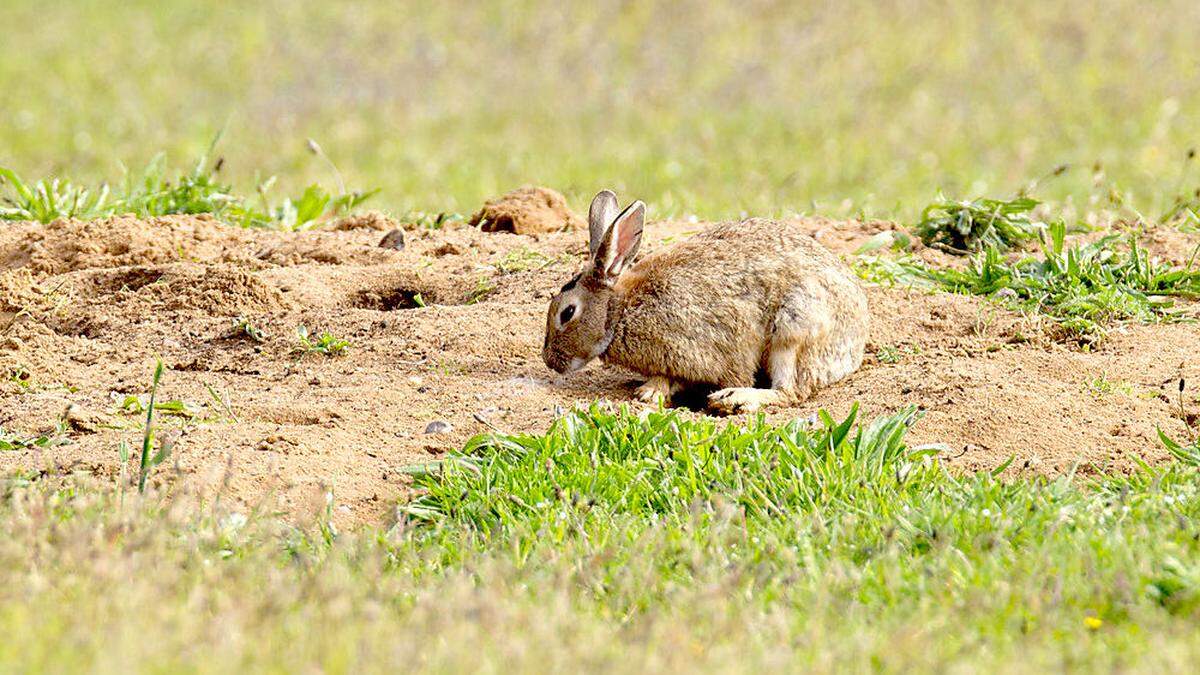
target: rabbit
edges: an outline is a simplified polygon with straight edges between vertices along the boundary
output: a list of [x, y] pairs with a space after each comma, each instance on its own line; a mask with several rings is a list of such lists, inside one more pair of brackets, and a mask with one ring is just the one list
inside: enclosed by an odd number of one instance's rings
[[[589, 209], [589, 262], [551, 299], [542, 354], [546, 366], [560, 374], [577, 371], [596, 359], [622, 366], [648, 377], [635, 393], [643, 402], [666, 401], [684, 385], [716, 385], [707, 402], [718, 413], [750, 412], [762, 407], [802, 402], [820, 387], [843, 379], [861, 366], [869, 328], [869, 313], [865, 294], [847, 265], [794, 224], [758, 218], [719, 224], [634, 262], [642, 239], [646, 207], [638, 200], [619, 212], [616, 194], [606, 189], [596, 195]], [[755, 388], [756, 376], [764, 372], [771, 388]]]

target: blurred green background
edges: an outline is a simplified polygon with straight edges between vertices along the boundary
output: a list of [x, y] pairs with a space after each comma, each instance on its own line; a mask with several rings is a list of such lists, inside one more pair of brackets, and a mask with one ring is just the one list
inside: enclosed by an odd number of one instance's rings
[[1040, 188], [1040, 196], [1077, 203], [1100, 197], [1092, 167], [1100, 161], [1108, 187], [1115, 183], [1142, 209], [1159, 209], [1200, 177], [1183, 175], [1187, 150], [1200, 141], [1199, 4], [1193, 0], [1077, 2], [906, 1], [854, 2], [330, 2], [279, 0], [235, 4], [185, 0], [5, 0], [0, 7], [0, 87], [0, 163], [30, 177], [63, 174], [89, 183], [121, 178], [121, 164], [138, 168], [161, 149], [179, 167], [191, 162], [223, 126], [224, 177], [247, 190], [261, 177], [278, 173], [282, 189], [294, 192], [312, 179], [331, 185], [330, 170], [305, 150], [305, 138], [315, 138], [356, 188], [383, 188], [374, 205], [390, 210], [472, 211], [484, 198], [528, 182], [563, 190], [578, 208], [602, 185], [648, 200], [657, 216], [691, 214], [707, 217], [803, 212], [912, 218], [940, 189], [954, 197], [1005, 196], [1064, 162], [1076, 167]]

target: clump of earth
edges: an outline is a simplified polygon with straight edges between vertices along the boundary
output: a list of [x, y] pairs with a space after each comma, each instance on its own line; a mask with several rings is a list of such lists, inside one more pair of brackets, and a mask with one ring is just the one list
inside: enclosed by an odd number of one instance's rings
[[487, 201], [467, 222], [486, 232], [512, 232], [518, 234], [529, 234], [567, 231], [583, 228], [585, 224], [582, 218], [571, 210], [561, 194], [549, 188], [526, 186]]

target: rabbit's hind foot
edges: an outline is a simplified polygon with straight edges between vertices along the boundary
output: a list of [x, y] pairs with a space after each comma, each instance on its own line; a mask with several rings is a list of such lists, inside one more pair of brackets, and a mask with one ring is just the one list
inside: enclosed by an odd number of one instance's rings
[[733, 414], [753, 412], [765, 407], [783, 402], [787, 398], [781, 390], [743, 387], [721, 389], [709, 395], [709, 407], [717, 412], [725, 414]]

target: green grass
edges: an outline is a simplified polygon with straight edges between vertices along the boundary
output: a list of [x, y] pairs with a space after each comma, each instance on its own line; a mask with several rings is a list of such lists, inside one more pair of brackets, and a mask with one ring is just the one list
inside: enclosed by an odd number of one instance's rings
[[256, 343], [262, 343], [266, 341], [267, 337], [265, 331], [247, 317], [240, 316], [233, 319], [230, 335], [236, 338], [245, 337]]
[[1042, 254], [1017, 258], [1005, 256], [997, 246], [990, 246], [972, 256], [964, 268], [936, 268], [910, 256], [864, 256], [858, 263], [859, 274], [871, 282], [905, 285], [990, 297], [1053, 322], [1059, 338], [1089, 344], [1101, 341], [1112, 324], [1131, 321], [1150, 322], [1195, 320], [1194, 309], [1176, 306], [1176, 299], [1200, 300], [1200, 269], [1197, 265], [1199, 246], [1184, 266], [1178, 268], [1154, 259], [1140, 246], [1136, 235], [1109, 234], [1095, 241], [1066, 245], [1066, 227], [1060, 220], [1041, 233]]
[[1114, 394], [1119, 394], [1125, 396], [1132, 396], [1136, 393], [1134, 387], [1130, 382], [1123, 380], [1116, 380], [1110, 379], [1106, 372], [1094, 378], [1087, 384], [1086, 388], [1095, 398], [1102, 398]]
[[0, 167], [0, 187], [7, 187], [12, 193], [0, 203], [0, 220], [30, 220], [45, 223], [61, 218], [93, 218], [111, 214], [112, 210], [108, 208], [109, 189], [105, 186], [95, 192], [83, 187], [76, 186], [67, 180], [42, 178], [33, 184], [28, 184], [12, 170]]
[[464, 302], [469, 305], [478, 303], [484, 300], [497, 290], [496, 282], [486, 276], [482, 276], [477, 279], [475, 287], [466, 295]]
[[[236, 194], [231, 186], [222, 182], [219, 176], [222, 159], [210, 165], [210, 158], [219, 140], [219, 136], [189, 171], [172, 174], [166, 169], [164, 155], [158, 154], [136, 179], [126, 172], [121, 192], [115, 196], [106, 183], [95, 189], [84, 188], [65, 180], [44, 177], [31, 185], [11, 170], [0, 167], [0, 220], [29, 220], [46, 223], [62, 218], [96, 219], [121, 214], [131, 214], [143, 218], [181, 214], [211, 214], [233, 225], [244, 227], [302, 230], [350, 212], [378, 192], [345, 192], [333, 195], [317, 184], [308, 185], [299, 198], [284, 198], [276, 203], [269, 195], [275, 176], [257, 183], [255, 200]], [[324, 157], [319, 147], [313, 144], [313, 154]]]
[[535, 270], [541, 270], [550, 267], [571, 262], [572, 258], [568, 254], [563, 254], [556, 257], [552, 257], [533, 249], [521, 247], [513, 250], [505, 254], [501, 260], [496, 263], [496, 271], [501, 275], [506, 275]]
[[1195, 466], [1200, 466], [1200, 435], [1193, 434], [1190, 440], [1180, 442], [1168, 436], [1159, 428], [1158, 435], [1160, 440], [1167, 449], [1178, 461]]
[[[170, 456], [172, 445], [169, 439], [165, 439], [160, 443], [158, 452], [154, 452], [155, 431], [154, 420], [155, 413], [158, 408], [156, 402], [158, 390], [164, 370], [161, 360], [156, 363], [149, 395], [149, 400], [145, 410], [146, 414], [141, 452], [139, 457], [138, 488], [139, 493], [145, 493], [147, 481], [152, 471], [161, 464]], [[122, 471], [125, 471], [125, 447], [122, 443], [121, 449], [122, 455], [121, 459]]]
[[926, 207], [921, 214], [921, 220], [911, 228], [925, 244], [962, 253], [989, 248], [994, 248], [1003, 251], [1037, 239], [1039, 233], [1047, 226], [1031, 217], [1031, 213], [1040, 202], [1028, 197], [1021, 197], [1011, 200], [977, 199], [970, 201], [951, 201], [943, 198]]
[[901, 345], [884, 345], [879, 347], [876, 353], [876, 357], [881, 364], [889, 365], [898, 363], [902, 361], [907, 357], [911, 355], [919, 354], [921, 351], [918, 346], [910, 344], [903, 344]]
[[41, 433], [29, 435], [6, 430], [0, 426], [0, 452], [25, 449], [36, 449], [47, 450], [57, 446], [69, 444], [70, 440], [68, 436], [65, 422], [60, 419], [52, 430]]
[[299, 345], [297, 351], [301, 357], [314, 352], [329, 357], [344, 355], [351, 345], [350, 341], [325, 331], [315, 334], [311, 334], [306, 326], [298, 326], [297, 332]]
[[[462, 6], [362, 2], [351, 8], [309, 0], [269, 0], [225, 11], [200, 0], [64, 0], [50, 8], [33, 0], [9, 0], [0, 7], [0, 23], [31, 28], [9, 31], [0, 47], [0, 79], [9, 93], [0, 111], [0, 163], [26, 176], [73, 176], [91, 186], [120, 175], [118, 162], [144, 167], [160, 148], [176, 163], [202, 155], [216, 131], [225, 128], [223, 177], [241, 194], [253, 194], [261, 176], [277, 175], [281, 194], [300, 195], [310, 183], [331, 185], [328, 167], [309, 152], [306, 139], [317, 139], [351, 185], [383, 188], [375, 204], [389, 212], [471, 213], [487, 198], [531, 181], [561, 189], [579, 212], [602, 185], [649, 202], [652, 217], [693, 213], [709, 218], [816, 211], [832, 215], [879, 214], [911, 223], [939, 192], [956, 197], [1013, 194], [1062, 163], [1071, 168], [1038, 188], [1037, 198], [1083, 210], [1108, 209], [1106, 195], [1115, 185], [1136, 209], [1158, 216], [1198, 186], [1199, 174], [1185, 170], [1186, 153], [1200, 140], [1198, 58], [1189, 27], [1200, 20], [1200, 8], [1186, 0], [1169, 0], [1150, 12], [1133, 0], [1113, 0], [1097, 5], [969, 0], [951, 7], [925, 0], [895, 3], [638, 3], [485, 2]], [[1098, 184], [1090, 169], [1098, 162], [1103, 172]], [[81, 30], [108, 39], [80, 40]]]
[[[445, 461], [437, 474], [418, 483], [428, 493], [402, 510], [419, 518], [450, 518], [487, 531], [534, 516], [537, 527], [579, 521], [579, 527], [598, 519], [602, 527], [627, 515], [647, 522], [655, 516], [686, 517], [693, 502], [736, 493], [739, 508], [768, 520], [800, 502], [830, 498], [815, 492], [836, 482], [830, 474], [854, 464], [864, 479], [877, 482], [920, 467], [920, 453], [907, 452], [900, 441], [915, 412], [911, 410], [851, 433], [856, 414], [836, 425], [825, 415], [822, 428], [812, 432], [801, 422], [775, 429], [760, 425], [748, 430], [732, 426], [721, 428], [714, 421], [683, 423], [674, 414], [614, 415], [594, 409], [587, 414], [565, 418], [546, 435], [499, 439], [483, 435], [468, 443], [463, 453]], [[541, 508], [559, 500], [580, 507], [572, 519], [563, 520], [557, 510]], [[482, 461], [472, 457], [482, 452]]]
[[817, 424], [727, 426], [668, 413], [613, 413], [594, 408], [562, 417], [545, 435], [479, 437], [435, 467], [413, 467], [419, 491], [393, 529], [340, 534], [329, 523], [337, 496], [305, 527], [283, 526], [275, 519], [151, 490], [146, 499], [93, 483], [58, 488], [21, 476], [8, 481], [0, 501], [0, 524], [8, 534], [0, 543], [0, 668], [25, 670], [380, 671], [402, 664], [420, 670], [688, 670], [755, 671], [763, 669], [1024, 671], [1045, 669], [1150, 671], [1182, 667], [1200, 657], [1200, 568], [1199, 470], [1183, 463], [1118, 477], [997, 480], [991, 473], [951, 474], [936, 462], [937, 447], [910, 448], [904, 434], [920, 418], [910, 409], [866, 423], [823, 416]]

